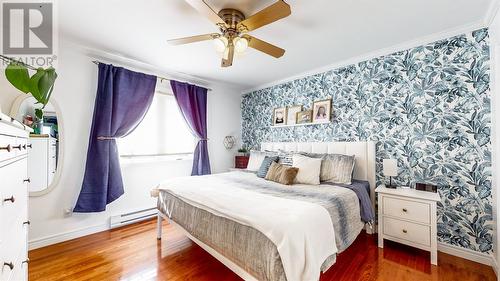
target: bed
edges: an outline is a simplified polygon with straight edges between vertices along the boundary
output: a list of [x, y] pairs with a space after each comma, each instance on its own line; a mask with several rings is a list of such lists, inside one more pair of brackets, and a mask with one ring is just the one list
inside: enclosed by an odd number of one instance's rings
[[[207, 176], [172, 179], [162, 183], [156, 191], [158, 198], [158, 239], [161, 239], [161, 220], [166, 219], [175, 224], [191, 239], [245, 280], [318, 280], [320, 272], [324, 272], [334, 264], [337, 254], [348, 248], [363, 228], [370, 234], [373, 230], [371, 225], [363, 223], [360, 217], [360, 206], [358, 196], [350, 189], [322, 185], [318, 186], [300, 185], [286, 186], [258, 178], [255, 174], [238, 171]], [[275, 151], [282, 150], [294, 152], [323, 153], [334, 153], [355, 155], [356, 161], [353, 178], [357, 180], [368, 182], [372, 208], [374, 204], [375, 172], [375, 146], [373, 142], [317, 142], [313, 143], [261, 143], [261, 151]]]

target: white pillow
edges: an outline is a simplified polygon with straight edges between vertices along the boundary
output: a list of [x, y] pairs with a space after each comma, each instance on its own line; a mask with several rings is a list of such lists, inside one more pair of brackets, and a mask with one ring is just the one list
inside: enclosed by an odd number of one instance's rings
[[320, 178], [321, 166], [322, 158], [315, 158], [307, 157], [299, 154], [295, 154], [292, 156], [293, 166], [299, 169], [297, 175], [295, 179], [295, 183], [298, 183], [314, 185], [320, 185]]
[[259, 170], [266, 155], [264, 152], [256, 151], [251, 151], [250, 154], [249, 161], [247, 165], [247, 170], [252, 171], [257, 171]]

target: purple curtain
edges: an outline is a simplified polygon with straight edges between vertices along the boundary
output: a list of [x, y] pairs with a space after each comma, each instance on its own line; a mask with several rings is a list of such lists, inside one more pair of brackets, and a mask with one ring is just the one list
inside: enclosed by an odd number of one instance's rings
[[153, 76], [135, 72], [120, 67], [99, 63], [98, 86], [95, 103], [93, 119], [88, 148], [86, 166], [82, 188], [73, 212], [99, 212], [105, 210], [107, 205], [124, 194], [122, 178], [119, 162], [119, 156], [115, 139], [125, 136], [132, 132], [143, 119], [153, 100], [157, 78]]
[[194, 136], [198, 138], [198, 143], [195, 149], [193, 162], [192, 175], [205, 175], [211, 173], [207, 143], [207, 88], [171, 80], [171, 86], [179, 107]]

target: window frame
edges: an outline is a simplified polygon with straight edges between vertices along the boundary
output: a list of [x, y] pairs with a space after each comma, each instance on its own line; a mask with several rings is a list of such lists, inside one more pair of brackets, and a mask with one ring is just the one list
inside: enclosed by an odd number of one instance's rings
[[[169, 153], [147, 154], [121, 154], [119, 151], [119, 157], [121, 162], [128, 163], [143, 163], [152, 162], [175, 161], [188, 160], [193, 159], [194, 151], [198, 142], [196, 137], [193, 134], [193, 138], [195, 146], [192, 152], [183, 152]], [[154, 93], [154, 95], [158, 95], [171, 96], [175, 101], [175, 97], [173, 93], [168, 92], [157, 89]], [[188, 124], [185, 125], [189, 128]], [[119, 144], [117, 144], [119, 150]], [[183, 112], [178, 112], [181, 114]], [[123, 137], [126, 138], [127, 136]]]

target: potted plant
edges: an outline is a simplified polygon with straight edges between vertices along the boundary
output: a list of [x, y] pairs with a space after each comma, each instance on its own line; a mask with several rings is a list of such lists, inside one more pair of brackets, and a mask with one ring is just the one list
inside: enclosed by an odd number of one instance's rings
[[248, 150], [246, 148], [242, 147], [243, 148], [239, 148], [237, 152], [238, 152], [238, 156], [247, 156], [248, 154]]
[[[8, 65], [5, 70], [5, 75], [8, 81], [17, 89], [26, 94], [31, 94], [36, 99], [37, 103], [42, 105], [42, 107], [35, 110], [35, 114], [38, 119], [43, 121], [43, 110], [49, 101], [52, 93], [55, 81], [57, 78], [57, 73], [53, 67], [49, 67], [45, 69], [40, 67], [36, 68], [18, 60], [1, 55], [0, 54], [0, 59], [8, 63]], [[31, 71], [32, 75], [29, 75]]]

